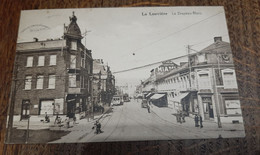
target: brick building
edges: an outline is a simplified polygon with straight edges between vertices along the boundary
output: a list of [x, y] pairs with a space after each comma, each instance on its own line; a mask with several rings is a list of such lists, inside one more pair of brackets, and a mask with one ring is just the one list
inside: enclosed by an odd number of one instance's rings
[[34, 42], [25, 42], [17, 44], [16, 61], [13, 81], [11, 102], [13, 106], [13, 112], [11, 108], [10, 112], [16, 115], [21, 115], [20, 119], [26, 118], [30, 115], [45, 115], [45, 113], [50, 115], [57, 114], [65, 115], [69, 117], [73, 117], [77, 114], [82, 113], [90, 109], [92, 105], [90, 105], [92, 84], [91, 79], [92, 74], [93, 62], [91, 51], [86, 48], [81, 42], [82, 37], [80, 29], [77, 23], [77, 19], [73, 12], [73, 14], [70, 18], [70, 23], [68, 26], [64, 26], [64, 35], [62, 39], [52, 40], [52, 39], [41, 41], [39, 41], [36, 37]]

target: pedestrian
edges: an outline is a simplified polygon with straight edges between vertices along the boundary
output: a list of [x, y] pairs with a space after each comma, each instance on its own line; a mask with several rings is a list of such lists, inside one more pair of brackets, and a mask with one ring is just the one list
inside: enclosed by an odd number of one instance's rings
[[66, 123], [66, 127], [69, 128], [70, 128], [70, 121], [68, 116], [65, 120]]
[[[97, 120], [94, 125], [95, 125], [96, 129], [96, 134], [102, 133], [101, 128], [101, 123]], [[94, 128], [95, 127], [91, 128], [94, 129]]]
[[48, 117], [47, 112], [45, 112], [45, 122], [49, 123], [50, 122], [49, 115]]
[[150, 113], [150, 106], [148, 104], [147, 107], [148, 113]]
[[73, 119], [73, 124], [76, 124], [76, 116], [74, 116]]
[[199, 117], [200, 124], [200, 128], [203, 128], [203, 123], [202, 125], [203, 122], [201, 114]]
[[182, 122], [185, 122], [185, 112], [183, 112], [182, 115]]
[[175, 116], [176, 116], [176, 120], [178, 124], [179, 121], [178, 114], [178, 111]]
[[57, 112], [56, 117], [54, 123], [55, 125], [57, 123], [59, 116], [58, 118], [58, 114]]
[[182, 123], [182, 111], [180, 111], [179, 116], [179, 121], [181, 125]]
[[196, 113], [194, 119], [195, 123], [195, 127], [199, 127], [199, 118], [197, 114]]

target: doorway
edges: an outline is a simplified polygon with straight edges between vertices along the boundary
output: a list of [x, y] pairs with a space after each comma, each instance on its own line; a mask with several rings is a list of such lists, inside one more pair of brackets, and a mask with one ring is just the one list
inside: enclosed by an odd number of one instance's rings
[[20, 120], [24, 119], [28, 119], [30, 114], [30, 100], [23, 100], [22, 103], [21, 113], [21, 117]]

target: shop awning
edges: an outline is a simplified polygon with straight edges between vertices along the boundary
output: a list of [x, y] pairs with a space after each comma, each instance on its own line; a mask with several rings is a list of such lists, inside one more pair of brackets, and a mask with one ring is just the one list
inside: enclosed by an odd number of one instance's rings
[[155, 94], [149, 99], [155, 100], [160, 98], [166, 95], [164, 94]]
[[153, 94], [154, 93], [149, 93], [144, 97], [148, 98], [152, 96]]
[[189, 93], [181, 93], [180, 95], [173, 98], [173, 101], [176, 102], [182, 103], [181, 102], [181, 100], [186, 97]]

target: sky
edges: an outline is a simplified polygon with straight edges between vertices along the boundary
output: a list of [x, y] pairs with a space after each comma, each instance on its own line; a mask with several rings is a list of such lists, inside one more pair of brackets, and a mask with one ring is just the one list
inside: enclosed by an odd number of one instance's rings
[[[89, 49], [92, 50], [92, 55], [94, 59], [103, 59], [105, 63], [109, 65], [112, 71], [115, 72], [166, 60], [187, 54], [187, 45], [191, 45], [191, 49], [200, 50], [213, 43], [213, 38], [217, 36], [222, 36], [223, 41], [229, 42], [228, 31], [227, 29], [225, 15], [223, 7], [139, 7], [135, 8], [98, 8], [76, 9], [28, 10], [22, 11], [20, 19], [19, 33], [17, 42], [32, 42], [34, 37], [41, 40], [61, 38], [64, 32], [64, 24], [68, 26], [73, 10], [78, 20], [77, 21], [82, 33], [87, 31], [87, 35], [82, 39], [82, 43]], [[150, 70], [160, 65], [158, 64], [140, 69], [115, 74], [117, 85], [135, 85], [139, 84], [141, 80], [148, 78], [150, 74]], [[182, 61], [186, 61], [186, 57], [175, 61], [177, 63]]]

